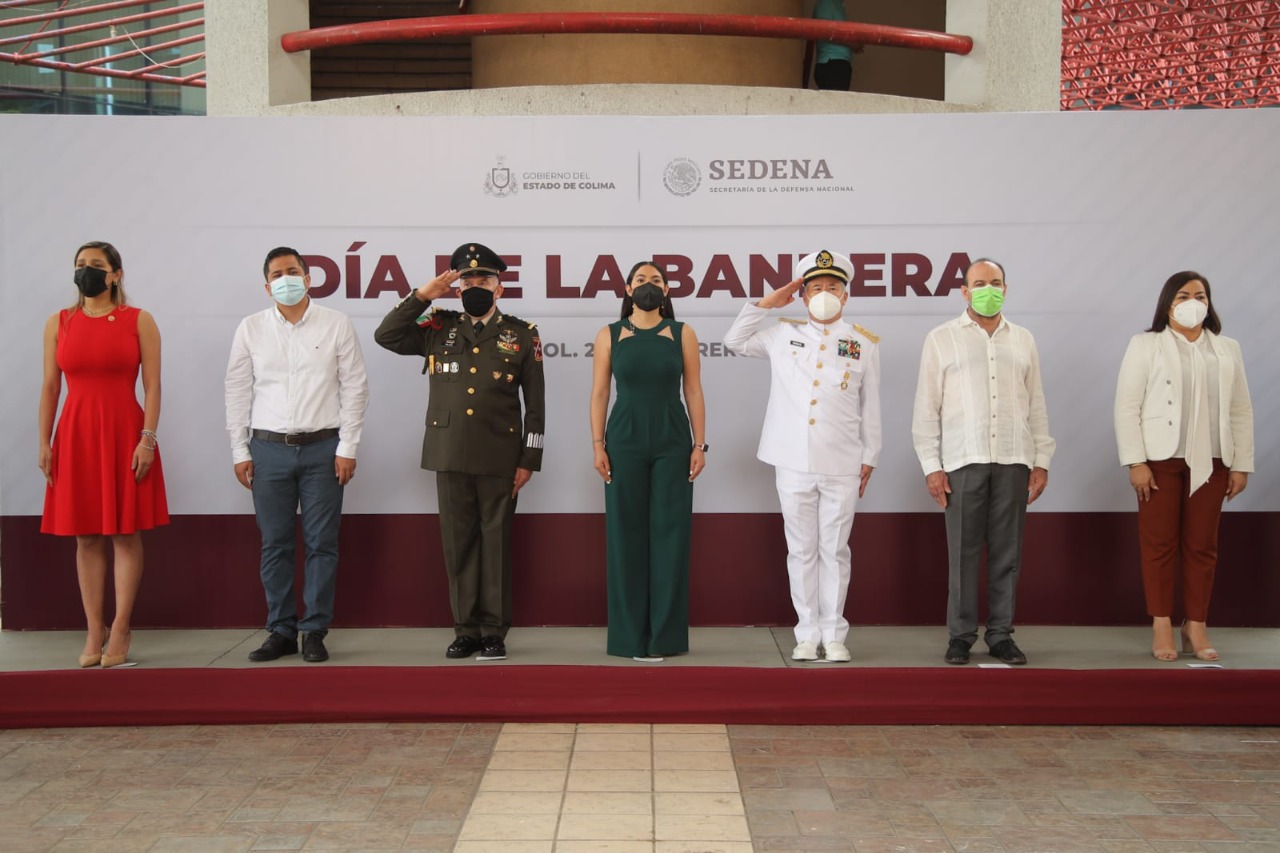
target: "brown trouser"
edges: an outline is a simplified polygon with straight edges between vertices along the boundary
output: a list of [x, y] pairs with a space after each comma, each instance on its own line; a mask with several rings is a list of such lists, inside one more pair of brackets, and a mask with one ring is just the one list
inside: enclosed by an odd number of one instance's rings
[[1150, 501], [1138, 503], [1139, 536], [1143, 580], [1148, 614], [1153, 617], [1172, 617], [1174, 607], [1174, 593], [1180, 563], [1185, 617], [1189, 621], [1206, 622], [1217, 560], [1219, 523], [1229, 472], [1220, 459], [1213, 459], [1213, 474], [1192, 494], [1188, 495], [1190, 470], [1183, 458], [1147, 462], [1158, 488], [1152, 491]]

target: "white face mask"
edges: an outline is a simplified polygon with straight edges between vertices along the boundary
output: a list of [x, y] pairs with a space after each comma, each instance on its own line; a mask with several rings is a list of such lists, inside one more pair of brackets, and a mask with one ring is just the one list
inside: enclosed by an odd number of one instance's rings
[[1178, 304], [1173, 310], [1173, 318], [1182, 328], [1192, 329], [1200, 326], [1206, 318], [1208, 310], [1207, 304], [1195, 299], [1189, 299]]
[[833, 320], [841, 314], [842, 306], [840, 299], [832, 293], [826, 291], [822, 291], [810, 297], [808, 304], [808, 310], [812, 317], [820, 322], [827, 322]]
[[273, 280], [270, 284], [272, 297], [282, 305], [291, 306], [298, 304], [306, 294], [306, 285], [303, 277], [299, 276], [286, 275]]

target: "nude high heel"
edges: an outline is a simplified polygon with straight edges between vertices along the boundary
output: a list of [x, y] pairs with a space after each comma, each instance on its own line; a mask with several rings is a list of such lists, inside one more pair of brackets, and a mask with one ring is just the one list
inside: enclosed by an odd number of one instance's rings
[[106, 643], [109, 632], [104, 638], [102, 646], [97, 652], [86, 654], [81, 654], [78, 659], [80, 668], [88, 668], [98, 666], [102, 659], [102, 648], [105, 648]]
[[1161, 635], [1160, 627], [1153, 624], [1153, 633], [1152, 654], [1155, 659], [1165, 662], [1177, 661], [1178, 653], [1174, 646], [1173, 629], [1166, 619], [1163, 625], [1167, 638]]
[[120, 666], [127, 662], [128, 657], [129, 645], [131, 642], [131, 631], [126, 642], [125, 653], [117, 655], [106, 654], [104, 646], [104, 652], [101, 657], [101, 666], [104, 668], [111, 668]]
[[1202, 648], [1196, 648], [1188, 630], [1188, 623], [1184, 621], [1180, 631], [1182, 644], [1182, 650], [1184, 654], [1191, 654], [1199, 660], [1210, 662], [1215, 662], [1219, 660], [1220, 656], [1217, 650], [1210, 646], [1206, 646]]

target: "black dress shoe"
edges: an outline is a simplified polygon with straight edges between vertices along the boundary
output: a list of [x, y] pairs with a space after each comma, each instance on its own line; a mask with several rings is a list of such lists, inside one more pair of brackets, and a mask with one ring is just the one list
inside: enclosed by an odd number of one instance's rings
[[329, 654], [324, 643], [324, 634], [316, 632], [307, 632], [302, 638], [302, 657], [305, 662], [322, 662], [329, 660]]
[[1005, 639], [990, 647], [989, 654], [1001, 662], [1012, 665], [1025, 665], [1028, 660], [1012, 639]]
[[459, 659], [469, 657], [481, 648], [481, 639], [469, 636], [457, 636], [446, 650], [446, 658]]
[[949, 643], [944, 659], [947, 664], [967, 664], [970, 660], [970, 644], [960, 639], [952, 639]]
[[489, 635], [481, 638], [481, 648], [480, 653], [476, 659], [482, 661], [502, 660], [506, 659], [507, 655], [503, 638], [496, 635]]
[[248, 657], [250, 661], [258, 662], [273, 661], [283, 656], [297, 654], [298, 646], [296, 638], [289, 638], [271, 631], [260, 647], [250, 653]]

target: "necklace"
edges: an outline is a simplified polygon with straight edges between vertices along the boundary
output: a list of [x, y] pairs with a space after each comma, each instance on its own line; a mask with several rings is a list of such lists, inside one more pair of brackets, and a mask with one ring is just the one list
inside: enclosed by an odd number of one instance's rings
[[87, 305], [82, 305], [81, 308], [82, 312], [91, 317], [98, 317], [109, 313], [117, 307], [115, 304], [111, 304], [106, 308], [102, 310], [96, 311], [89, 309]]

